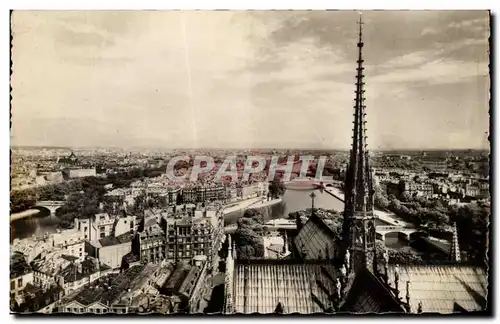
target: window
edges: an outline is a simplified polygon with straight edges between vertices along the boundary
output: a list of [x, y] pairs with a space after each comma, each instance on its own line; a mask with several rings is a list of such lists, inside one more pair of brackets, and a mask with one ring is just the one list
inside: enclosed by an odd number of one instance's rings
[[97, 314], [100, 314], [101, 313], [101, 309], [97, 308], [96, 311]]
[[82, 251], [82, 248], [80, 246], [79, 251]]
[[12, 280], [11, 283], [10, 288], [11, 290], [15, 290], [15, 280]]
[[105, 237], [105, 233], [103, 232], [101, 232], [100, 235], [101, 238]]
[[94, 309], [92, 308], [90, 308], [89, 311], [90, 313], [94, 313]]
[[88, 229], [85, 225], [84, 230], [86, 233]]
[[22, 277], [18, 279], [17, 283], [18, 289], [20, 286], [21, 288], [23, 284]]

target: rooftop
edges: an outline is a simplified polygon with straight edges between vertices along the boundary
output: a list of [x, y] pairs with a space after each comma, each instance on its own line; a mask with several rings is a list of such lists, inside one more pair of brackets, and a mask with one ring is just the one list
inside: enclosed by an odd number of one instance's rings
[[98, 259], [88, 258], [83, 261], [79, 263], [72, 262], [65, 268], [61, 271], [60, 275], [64, 277], [64, 282], [73, 282], [78, 281], [95, 273], [99, 271], [110, 269], [111, 268], [103, 264], [98, 266]]
[[[482, 268], [466, 265], [453, 265], [429, 265], [399, 266], [399, 282], [400, 296], [406, 296], [407, 290], [406, 282], [410, 280], [410, 289], [409, 293], [412, 312], [416, 312], [419, 304], [421, 302], [423, 312], [452, 313], [457, 309], [457, 305], [462, 309], [468, 311], [477, 311], [484, 310], [486, 306], [487, 289], [488, 285], [486, 272]], [[395, 266], [389, 267], [389, 281], [394, 283], [394, 272]]]
[[123, 259], [129, 264], [133, 263], [141, 261], [140, 260], [140, 256], [133, 253], [134, 252], [130, 252], [124, 256]]
[[336, 276], [334, 266], [318, 263], [299, 263], [271, 260], [272, 262], [261, 260], [253, 260], [246, 264], [236, 264], [234, 275], [235, 290], [234, 295], [234, 313], [274, 313], [279, 303], [284, 313], [309, 313], [324, 312], [331, 306], [330, 297], [335, 291], [335, 280]]
[[32, 263], [32, 266], [34, 270], [45, 274], [53, 276], [59, 273], [63, 269], [67, 267], [73, 261], [67, 260], [70, 259], [63, 255], [64, 250], [60, 249], [56, 249], [56, 250], [49, 252], [41, 254], [34, 259]]
[[196, 286], [196, 284], [200, 278], [200, 276], [206, 264], [206, 261], [204, 262], [198, 266], [193, 266], [183, 281], [181, 286], [179, 288], [178, 293], [188, 298], [193, 294], [193, 291]]
[[190, 271], [191, 267], [191, 266], [186, 263], [181, 262], [177, 264], [177, 265], [171, 276], [168, 278], [165, 284], [165, 285], [161, 288], [166, 291], [167, 294], [172, 294], [178, 292], [185, 279], [188, 275]]
[[395, 297], [385, 284], [376, 277], [368, 270], [365, 268], [357, 273], [348, 287], [348, 291], [340, 310], [355, 313], [381, 313], [392, 312], [401, 313], [405, 311]]
[[152, 275], [151, 268], [157, 268], [153, 265], [138, 265], [130, 268], [118, 275], [116, 274], [111, 274], [103, 278], [101, 278], [92, 284], [79, 291], [75, 294], [70, 295], [65, 298], [65, 302], [68, 303], [74, 300], [85, 306], [94, 303], [98, 301], [107, 305], [112, 305], [121, 301], [123, 296], [130, 292], [141, 289], [139, 286], [149, 279]]
[[34, 286], [28, 283], [24, 290], [25, 294], [25, 301], [20, 305], [14, 309], [17, 312], [34, 312], [39, 310], [47, 306], [60, 299], [64, 291], [59, 285], [54, 285], [47, 289], [43, 289], [39, 287]]
[[133, 235], [129, 233], [125, 233], [116, 237], [114, 236], [108, 236], [103, 238], [99, 240], [100, 245], [103, 247], [121, 244], [128, 243], [132, 241], [133, 237]]

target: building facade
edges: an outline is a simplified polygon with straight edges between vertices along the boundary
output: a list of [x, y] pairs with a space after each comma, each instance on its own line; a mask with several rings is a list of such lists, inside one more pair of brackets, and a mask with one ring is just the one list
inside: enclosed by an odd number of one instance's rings
[[162, 218], [162, 226], [165, 232], [168, 260], [191, 260], [194, 256], [205, 255], [209, 264], [209, 270], [217, 268], [219, 262], [218, 253], [222, 245], [224, 238], [224, 224], [222, 212], [219, 206], [211, 206], [194, 208], [190, 210], [181, 210]]
[[33, 271], [26, 261], [24, 255], [19, 253], [15, 253], [11, 255], [10, 274], [10, 297], [11, 301], [17, 299], [27, 284], [33, 284]]

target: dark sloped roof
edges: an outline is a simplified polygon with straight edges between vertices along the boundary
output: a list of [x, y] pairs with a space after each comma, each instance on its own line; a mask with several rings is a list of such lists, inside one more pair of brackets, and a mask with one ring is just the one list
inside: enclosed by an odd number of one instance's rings
[[205, 263], [201, 264], [203, 265], [198, 266], [194, 266], [192, 267], [182, 283], [180, 287], [178, 292], [183, 295], [189, 298], [193, 294], [193, 290], [195, 287], [205, 266]]
[[132, 241], [133, 235], [129, 233], [125, 233], [116, 237], [112, 235], [110, 236], [105, 237], [99, 240], [99, 242], [103, 247], [115, 245], [120, 244], [127, 243]]
[[78, 264], [74, 263], [69, 264], [61, 273], [64, 278], [65, 282], [73, 282], [78, 281], [85, 277], [87, 277], [99, 271], [110, 269], [110, 267], [103, 264], [99, 264], [99, 269], [97, 269], [97, 260], [87, 259], [81, 262], [81, 272], [79, 272], [79, 268]]
[[100, 279], [96, 282], [77, 293], [76, 296], [72, 296], [67, 302], [74, 300], [83, 305], [89, 305], [97, 301], [102, 303], [111, 305], [118, 301], [119, 297], [132, 288], [131, 285], [135, 279], [139, 277], [139, 276], [145, 268], [144, 266], [135, 266], [126, 270], [125, 272], [118, 275], [112, 274]]
[[331, 226], [325, 223], [326, 222], [315, 214], [310, 217], [308, 221], [301, 229], [294, 240], [295, 247], [301, 258], [308, 259], [323, 259], [328, 255], [328, 259], [333, 259], [335, 247], [334, 243], [337, 237]]
[[363, 268], [357, 273], [341, 307], [340, 311], [344, 312], [361, 313], [379, 313], [396, 312], [400, 313], [405, 311], [404, 310], [401, 305], [390, 292], [382, 281], [376, 277], [367, 269]]
[[123, 259], [123, 260], [129, 264], [140, 261], [140, 256], [133, 253], [134, 252], [130, 252], [124, 256]]
[[182, 263], [179, 263], [174, 271], [171, 275], [167, 280], [165, 284], [162, 288], [162, 290], [165, 290], [167, 294], [170, 294], [178, 292], [184, 281], [188, 275], [190, 271], [191, 267], [188, 264], [180, 262]]
[[303, 314], [314, 313], [322, 313], [331, 308], [330, 298], [335, 292], [335, 270], [332, 265], [317, 263], [309, 263], [279, 262], [272, 263], [254, 260], [250, 262], [236, 265], [234, 275], [234, 312], [247, 314], [254, 313], [274, 313], [280, 302], [283, 313], [299, 313]]
[[15, 309], [16, 311], [21, 312], [34, 312], [39, 310], [53, 303], [58, 300], [62, 295], [64, 291], [59, 285], [55, 285], [47, 289], [45, 289], [27, 284], [30, 285], [26, 287], [25, 291], [27, 295], [25, 302]]
[[[483, 268], [467, 265], [427, 265], [399, 266], [400, 288], [401, 296], [406, 297], [406, 282], [410, 280], [410, 297], [411, 311], [416, 312], [419, 303], [422, 303], [422, 312], [450, 313], [455, 312], [457, 303], [462, 308], [468, 311], [479, 311], [485, 309], [488, 283], [486, 273]], [[390, 282], [394, 282], [394, 265], [389, 268], [389, 277]]]

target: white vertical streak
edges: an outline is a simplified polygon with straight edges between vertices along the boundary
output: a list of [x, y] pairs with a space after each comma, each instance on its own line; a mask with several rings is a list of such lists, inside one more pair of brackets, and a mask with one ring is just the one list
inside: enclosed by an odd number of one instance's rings
[[191, 113], [191, 117], [194, 139], [196, 148], [198, 146], [197, 127], [195, 117], [196, 119], [196, 115], [194, 110], [193, 99], [192, 79], [191, 76], [191, 68], [189, 56], [189, 45], [187, 39], [187, 30], [186, 23], [184, 17], [184, 12], [181, 12], [181, 26], [183, 34], [184, 45], [185, 53], [185, 59], [187, 71], [188, 83], [189, 105]]

